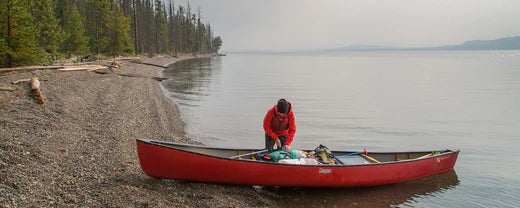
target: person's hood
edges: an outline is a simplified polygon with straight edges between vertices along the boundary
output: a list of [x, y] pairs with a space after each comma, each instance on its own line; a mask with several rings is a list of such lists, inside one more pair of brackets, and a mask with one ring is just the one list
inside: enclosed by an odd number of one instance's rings
[[[292, 110], [292, 105], [291, 103], [287, 101], [288, 107], [288, 111], [286, 115], [288, 115]], [[274, 109], [276, 114], [279, 115], [278, 110], [278, 105], [276, 105], [278, 104], [274, 105]]]

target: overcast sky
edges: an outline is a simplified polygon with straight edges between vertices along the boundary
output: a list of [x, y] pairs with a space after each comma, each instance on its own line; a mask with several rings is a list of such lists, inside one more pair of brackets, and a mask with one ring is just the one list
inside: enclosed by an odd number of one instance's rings
[[[209, 22], [214, 30], [216, 36], [221, 36], [223, 43], [222, 50], [227, 51], [279, 51], [333, 48], [354, 45], [372, 45], [414, 47], [449, 45], [477, 39], [486, 40], [520, 35], [520, 0], [189, 0], [193, 9], [200, 8], [204, 22]], [[181, 5], [185, 6], [187, 0], [173, 0], [177, 7]]]

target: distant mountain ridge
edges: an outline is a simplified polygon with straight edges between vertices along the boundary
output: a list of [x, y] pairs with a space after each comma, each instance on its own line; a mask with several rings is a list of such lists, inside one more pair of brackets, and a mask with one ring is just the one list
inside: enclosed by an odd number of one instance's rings
[[437, 47], [437, 49], [446, 50], [520, 50], [520, 36], [515, 36], [517, 37], [510, 37], [502, 38], [494, 40], [475, 40], [464, 42], [465, 43], [459, 45], [449, 46]]
[[520, 36], [513, 37], [509, 37], [492, 40], [474, 40], [468, 41], [458, 45], [451, 45], [435, 47], [391, 47], [387, 46], [365, 45], [351, 45], [351, 46], [335, 48], [326, 50], [327, 51], [378, 51], [401, 50], [520, 50]]

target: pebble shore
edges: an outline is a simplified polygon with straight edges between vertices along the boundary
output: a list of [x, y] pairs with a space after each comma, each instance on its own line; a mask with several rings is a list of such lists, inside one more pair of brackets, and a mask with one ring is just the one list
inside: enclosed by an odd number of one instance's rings
[[[106, 70], [113, 73], [102, 74], [84, 71], [61, 72], [54, 70], [41, 70], [0, 75], [0, 86], [15, 88], [12, 92], [0, 92], [0, 207], [212, 207], [274, 207], [268, 195], [249, 186], [220, 185], [156, 179], [147, 176], [141, 169], [136, 150], [135, 138], [150, 138], [161, 140], [188, 143], [196, 142], [185, 137], [185, 125], [175, 104], [163, 93], [159, 81], [151, 78], [158, 76], [161, 68], [121, 60], [121, 69]], [[45, 104], [38, 104], [30, 95], [30, 88], [27, 82], [14, 85], [10, 82], [31, 77], [39, 77], [41, 91], [46, 100]], [[164, 65], [194, 56], [174, 57], [163, 56], [151, 58], [141, 57], [142, 62]], [[118, 75], [113, 72], [139, 75], [131, 77]]]

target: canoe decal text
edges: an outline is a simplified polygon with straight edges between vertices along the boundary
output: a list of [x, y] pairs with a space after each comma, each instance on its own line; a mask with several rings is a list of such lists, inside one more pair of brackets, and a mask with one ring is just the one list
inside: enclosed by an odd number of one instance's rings
[[326, 174], [328, 174], [332, 172], [332, 171], [333, 170], [329, 169], [320, 168], [319, 171], [319, 173]]

